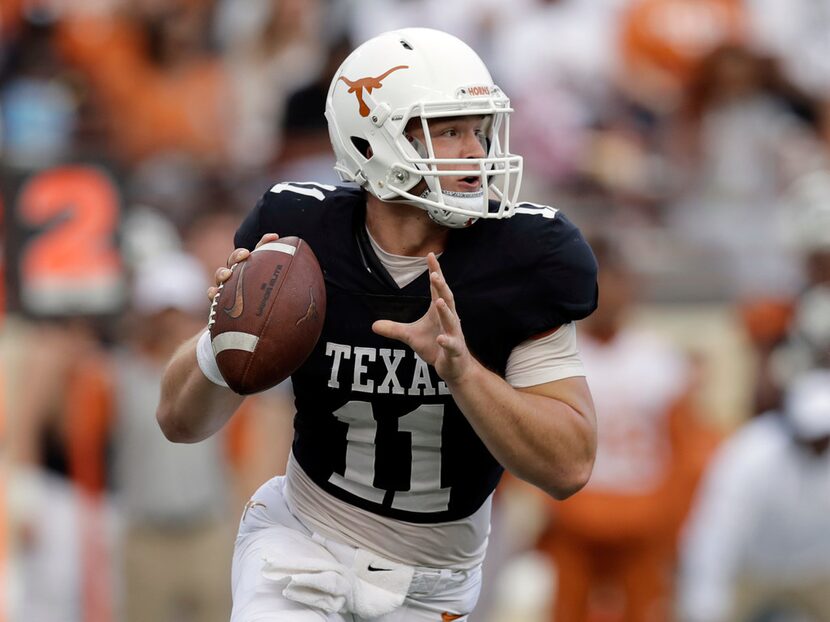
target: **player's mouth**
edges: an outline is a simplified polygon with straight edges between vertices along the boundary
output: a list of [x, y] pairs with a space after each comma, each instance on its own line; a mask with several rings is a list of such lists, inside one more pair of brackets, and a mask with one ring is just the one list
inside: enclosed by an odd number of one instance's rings
[[464, 192], [473, 192], [478, 191], [481, 187], [481, 181], [479, 176], [467, 176], [469, 177], [457, 178], [457, 190]]

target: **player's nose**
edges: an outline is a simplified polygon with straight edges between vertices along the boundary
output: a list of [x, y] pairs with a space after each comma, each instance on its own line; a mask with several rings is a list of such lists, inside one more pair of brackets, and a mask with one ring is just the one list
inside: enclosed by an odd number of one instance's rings
[[465, 131], [463, 135], [464, 139], [463, 144], [463, 153], [462, 157], [467, 158], [483, 158], [486, 154], [486, 152], [480, 135], [474, 130]]

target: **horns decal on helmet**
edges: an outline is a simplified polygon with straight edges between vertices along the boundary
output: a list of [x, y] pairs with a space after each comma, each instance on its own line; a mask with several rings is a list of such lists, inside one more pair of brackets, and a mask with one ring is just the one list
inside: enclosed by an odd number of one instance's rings
[[368, 105], [364, 102], [363, 95], [363, 88], [367, 93], [371, 93], [373, 89], [378, 89], [382, 88], [382, 81], [390, 74], [395, 71], [402, 69], [407, 69], [410, 67], [401, 65], [392, 68], [377, 77], [365, 77], [352, 81], [341, 75], [339, 79], [346, 83], [349, 88], [348, 93], [355, 93], [359, 106], [359, 112], [362, 117], [367, 117], [370, 112]]

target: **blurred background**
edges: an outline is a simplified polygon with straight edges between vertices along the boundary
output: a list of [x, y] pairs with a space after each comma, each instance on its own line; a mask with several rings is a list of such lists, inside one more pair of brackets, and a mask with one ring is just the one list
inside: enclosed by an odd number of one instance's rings
[[230, 550], [242, 505], [262, 481], [283, 469], [290, 440], [291, 390], [287, 386], [250, 398], [223, 433], [198, 446], [172, 446], [162, 438], [154, 419], [162, 366], [178, 344], [206, 322], [206, 288], [216, 267], [224, 265], [238, 221], [274, 181], [336, 182], [323, 112], [325, 93], [334, 70], [353, 46], [386, 29], [425, 25], [455, 33], [478, 51], [515, 105], [511, 150], [525, 156], [523, 199], [560, 207], [590, 238], [600, 263], [601, 309], [581, 324], [580, 346], [598, 409], [600, 449], [589, 487], [563, 503], [508, 477], [499, 488], [482, 600], [473, 622], [786, 622], [830, 622], [830, 228], [830, 0], [1, 0], [0, 5], [0, 217], [2, 248], [0, 358], [0, 622], [196, 622], [228, 619]]

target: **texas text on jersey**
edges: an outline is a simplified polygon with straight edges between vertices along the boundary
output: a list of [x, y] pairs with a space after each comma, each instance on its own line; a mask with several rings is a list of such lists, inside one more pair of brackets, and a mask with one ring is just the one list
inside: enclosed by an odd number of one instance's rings
[[[293, 452], [298, 463], [316, 484], [339, 499], [383, 516], [419, 523], [435, 523], [463, 518], [475, 512], [493, 491], [503, 470], [474, 432], [436, 372], [403, 343], [376, 335], [370, 327], [376, 319], [411, 322], [422, 316], [431, 302], [427, 272], [400, 288], [376, 258], [365, 229], [365, 192], [359, 188], [308, 183], [279, 183], [268, 191], [236, 232], [235, 247], [252, 249], [265, 232], [300, 236], [313, 247], [325, 275], [329, 310], [321, 338], [310, 358], [292, 377], [297, 411]], [[595, 258], [579, 232], [556, 208], [521, 203], [511, 219], [480, 221], [470, 228], [452, 230], [440, 259], [443, 272], [453, 291], [469, 349], [483, 365], [502, 376], [511, 350], [526, 339], [591, 314], [597, 303]]]

